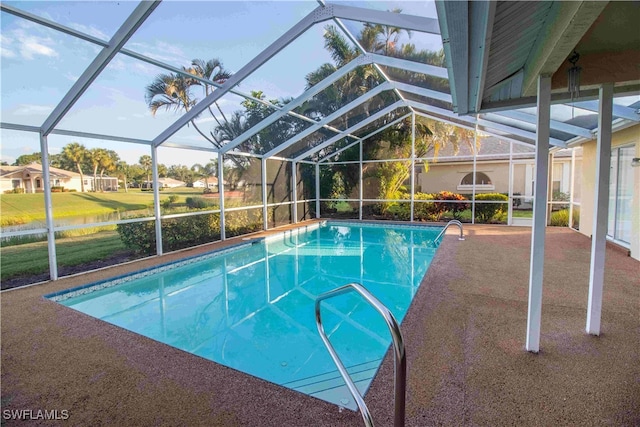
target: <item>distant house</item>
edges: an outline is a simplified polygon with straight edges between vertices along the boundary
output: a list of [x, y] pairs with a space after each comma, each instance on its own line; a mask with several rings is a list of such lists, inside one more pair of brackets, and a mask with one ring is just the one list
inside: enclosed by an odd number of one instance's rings
[[218, 180], [217, 177], [208, 177], [206, 184], [204, 179], [201, 179], [193, 182], [193, 187], [196, 188], [206, 188], [208, 183], [208, 188], [217, 188], [218, 184]]
[[103, 176], [97, 175], [95, 177], [92, 175], [84, 175], [85, 181], [85, 191], [102, 192], [100, 191], [117, 192], [119, 187], [118, 180], [116, 177], [112, 177], [104, 175]]
[[[27, 165], [17, 166], [0, 166], [0, 191], [4, 192], [19, 189], [26, 193], [35, 193], [44, 191], [44, 183], [42, 165], [35, 162]], [[65, 190], [69, 190], [82, 191], [81, 174], [53, 167], [49, 167], [50, 181], [49, 185], [53, 187], [64, 187]], [[85, 190], [89, 190], [89, 180], [85, 175]]]
[[162, 188], [171, 188], [182, 187], [186, 186], [186, 183], [182, 181], [167, 177], [168, 178], [159, 178], [158, 181]]

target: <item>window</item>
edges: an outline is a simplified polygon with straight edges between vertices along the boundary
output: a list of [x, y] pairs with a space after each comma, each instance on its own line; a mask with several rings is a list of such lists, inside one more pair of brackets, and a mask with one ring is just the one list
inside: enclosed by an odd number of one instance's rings
[[[475, 177], [475, 188], [482, 190], [493, 190], [496, 189], [488, 175], [482, 172], [476, 172]], [[473, 190], [473, 173], [467, 173], [462, 179], [458, 186], [458, 190]]]
[[36, 186], [36, 188], [41, 188], [41, 182], [40, 178], [36, 178], [35, 182]]
[[12, 182], [12, 187], [13, 189], [20, 188], [21, 186], [21, 180], [17, 179], [13, 179]]

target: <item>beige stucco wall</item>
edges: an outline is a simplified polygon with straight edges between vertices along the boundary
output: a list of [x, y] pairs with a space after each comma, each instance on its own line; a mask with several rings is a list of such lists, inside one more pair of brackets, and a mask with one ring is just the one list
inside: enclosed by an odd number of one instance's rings
[[[471, 190], [462, 190], [457, 187], [465, 175], [473, 171], [473, 163], [445, 164], [431, 163], [427, 172], [419, 174], [418, 181], [421, 191], [425, 193], [434, 193], [442, 191], [449, 191], [457, 193], [471, 193]], [[508, 193], [509, 189], [509, 167], [508, 162], [477, 162], [476, 171], [484, 173], [491, 179], [494, 189], [476, 190], [476, 193], [489, 192]]]
[[[581, 188], [580, 227], [580, 232], [588, 236], [593, 235], [593, 216], [595, 199], [596, 163], [596, 140], [583, 144], [583, 151], [582, 168], [576, 172], [581, 174], [582, 183]], [[640, 260], [640, 167], [635, 167], [633, 177], [634, 187], [634, 191], [632, 203], [632, 220], [631, 255], [634, 258]], [[612, 148], [631, 144], [635, 144], [635, 157], [640, 157], [640, 124], [612, 134]]]

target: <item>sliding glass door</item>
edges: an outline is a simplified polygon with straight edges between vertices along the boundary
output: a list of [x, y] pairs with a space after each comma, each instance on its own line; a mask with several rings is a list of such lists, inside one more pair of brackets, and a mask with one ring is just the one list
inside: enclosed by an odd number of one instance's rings
[[629, 245], [631, 240], [632, 213], [631, 209], [633, 194], [633, 170], [631, 164], [635, 150], [635, 146], [628, 146], [613, 149], [611, 155], [611, 168], [609, 202], [608, 237], [620, 243]]

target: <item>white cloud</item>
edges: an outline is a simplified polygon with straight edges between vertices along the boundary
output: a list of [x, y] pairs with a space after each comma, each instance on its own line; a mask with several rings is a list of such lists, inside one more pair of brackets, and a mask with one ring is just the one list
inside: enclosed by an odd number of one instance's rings
[[88, 26], [83, 24], [77, 23], [69, 23], [68, 26], [76, 30], [89, 35], [95, 37], [104, 41], [109, 41], [110, 37], [99, 29], [93, 26]]
[[50, 106], [41, 105], [29, 104], [20, 104], [13, 113], [16, 115], [42, 115], [49, 114], [54, 108]]
[[40, 37], [33, 34], [29, 33], [23, 29], [17, 29], [9, 33], [12, 37], [4, 36], [2, 37], [3, 51], [2, 55], [6, 57], [12, 57], [11, 55], [16, 56], [12, 49], [5, 53], [5, 49], [8, 45], [20, 52], [21, 58], [28, 60], [34, 59], [37, 56], [57, 57], [58, 53], [54, 48], [55, 44], [54, 40], [49, 37]]

